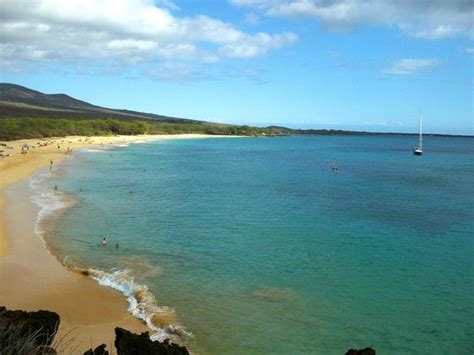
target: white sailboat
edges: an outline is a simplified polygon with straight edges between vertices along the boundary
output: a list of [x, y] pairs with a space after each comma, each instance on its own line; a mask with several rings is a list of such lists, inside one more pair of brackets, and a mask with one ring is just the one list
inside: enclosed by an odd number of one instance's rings
[[421, 155], [423, 154], [422, 143], [422, 121], [423, 117], [421, 112], [420, 110], [419, 127], [419, 142], [418, 147], [414, 148], [413, 150], [413, 154], [416, 155]]

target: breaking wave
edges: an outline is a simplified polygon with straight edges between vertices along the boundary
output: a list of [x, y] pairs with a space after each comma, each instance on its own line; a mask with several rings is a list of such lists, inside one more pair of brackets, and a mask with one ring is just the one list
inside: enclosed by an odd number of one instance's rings
[[94, 153], [98, 153], [103, 152], [108, 148], [98, 149], [86, 148], [82, 148], [81, 151], [85, 152]]
[[[121, 270], [118, 269], [107, 272], [91, 268], [85, 268], [77, 267], [71, 259], [67, 256], [63, 258], [62, 263], [67, 269], [90, 277], [96, 281], [101, 285], [110, 287], [122, 293], [127, 299], [129, 305], [128, 310], [132, 315], [141, 320], [154, 332], [150, 337], [153, 340], [163, 341], [169, 339], [177, 343], [182, 343], [192, 336], [192, 334], [179, 325], [173, 325], [176, 318], [174, 309], [164, 306], [159, 306], [154, 296], [147, 286], [136, 283], [129, 271], [125, 269]], [[30, 186], [33, 192], [31, 198], [34, 203], [41, 208], [37, 216], [34, 230], [35, 234], [45, 243], [47, 250], [51, 253], [50, 249], [47, 246], [44, 238], [45, 234], [42, 224], [47, 217], [66, 209], [74, 205], [75, 200], [65, 194], [54, 190], [47, 182], [48, 172], [41, 172], [30, 179]]]
[[58, 191], [56, 191], [46, 183], [46, 179], [49, 173], [43, 172], [31, 178], [29, 185], [33, 192], [31, 196], [32, 201], [40, 208], [36, 220], [34, 231], [37, 236], [44, 241], [44, 231], [41, 227], [42, 222], [48, 217], [60, 211], [70, 207], [75, 204], [75, 200], [68, 196]]
[[110, 272], [106, 272], [96, 269], [91, 268], [79, 270], [82, 274], [86, 275], [97, 281], [101, 285], [110, 287], [119, 291], [126, 296], [129, 305], [128, 311], [137, 318], [145, 322], [148, 327], [155, 332], [149, 337], [153, 340], [163, 341], [166, 339], [170, 339], [176, 342], [181, 343], [193, 335], [187, 331], [182, 326], [170, 324], [176, 317], [174, 309], [164, 306], [159, 306], [154, 296], [146, 285], [137, 284], [127, 269], [123, 270], [117, 269]]

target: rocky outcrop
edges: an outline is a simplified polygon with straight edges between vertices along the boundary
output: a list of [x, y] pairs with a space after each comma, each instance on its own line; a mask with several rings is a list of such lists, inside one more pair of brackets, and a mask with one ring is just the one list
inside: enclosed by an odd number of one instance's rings
[[163, 342], [155, 342], [150, 340], [148, 332], [143, 333], [139, 335], [138, 334], [134, 334], [124, 329], [117, 327], [115, 331], [116, 338], [114, 344], [117, 350], [117, 355], [156, 355], [154, 354], [163, 355], [188, 355], [189, 353], [187, 349], [176, 344], [170, 343], [168, 339]]
[[369, 347], [362, 349], [359, 350], [353, 349], [348, 350], [345, 355], [376, 355], [376, 351], [373, 349]]
[[[56, 350], [51, 345], [53, 341], [60, 323], [60, 318], [58, 314], [48, 311], [27, 312], [18, 310], [14, 311], [8, 310], [4, 307], [0, 305], [0, 355], [7, 355], [20, 354], [41, 355], [56, 354]], [[150, 340], [148, 331], [139, 335], [118, 327], [115, 330], [115, 339], [114, 343], [118, 355], [189, 355], [189, 351], [185, 347], [172, 343], [168, 340], [161, 342]], [[93, 349], [89, 349], [83, 355], [109, 355], [105, 343]], [[369, 347], [359, 350], [351, 349], [344, 354], [349, 355], [376, 355], [375, 350]]]
[[[8, 310], [4, 307], [0, 305], [0, 355], [7, 355], [25, 354], [34, 355], [45, 355], [57, 353], [52, 344], [60, 322], [60, 318], [58, 314], [48, 311], [27, 312], [18, 310], [14, 311]], [[167, 339], [163, 342], [155, 342], [150, 340], [148, 332], [138, 335], [121, 328], [115, 328], [116, 337], [114, 342], [118, 355], [138, 355], [159, 354], [174, 355], [189, 354], [188, 350], [184, 347], [171, 343]], [[83, 355], [109, 355], [105, 343], [93, 349], [89, 349]]]
[[109, 353], [106, 349], [106, 345], [104, 344], [102, 344], [93, 350], [91, 349], [85, 352], [84, 355], [109, 355]]
[[32, 354], [54, 354], [57, 352], [50, 347], [58, 328], [60, 321], [59, 315], [53, 312], [40, 310], [36, 312], [27, 312], [19, 310], [11, 311], [0, 305], [0, 348], [3, 354], [27, 353]]

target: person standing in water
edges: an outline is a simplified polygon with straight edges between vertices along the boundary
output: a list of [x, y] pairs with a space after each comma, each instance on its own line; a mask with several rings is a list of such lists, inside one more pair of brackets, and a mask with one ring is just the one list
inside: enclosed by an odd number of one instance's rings
[[53, 160], [50, 160], [50, 171], [52, 171], [53, 164]]
[[106, 246], [107, 244], [107, 239], [104, 237], [101, 242], [102, 247], [103, 246]]

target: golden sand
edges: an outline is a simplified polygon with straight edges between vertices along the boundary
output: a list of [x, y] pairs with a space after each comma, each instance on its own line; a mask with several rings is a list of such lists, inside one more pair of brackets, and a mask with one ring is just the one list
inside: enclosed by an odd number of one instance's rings
[[[9, 142], [0, 142], [1, 144], [5, 144], [9, 147], [0, 146], [0, 150], [4, 150], [4, 154], [8, 154], [10, 156], [0, 160], [0, 211], [2, 211], [4, 206], [2, 190], [8, 185], [17, 181], [30, 177], [35, 171], [48, 166], [52, 160], [54, 166], [68, 157], [66, 153], [67, 149], [75, 149], [82, 148], [94, 145], [102, 146], [124, 144], [140, 141], [147, 141], [171, 139], [179, 139], [200, 138], [223, 137], [198, 134], [183, 134], [181, 135], [148, 135], [126, 136], [108, 136], [86, 137], [78, 136], [61, 138], [20, 140]], [[0, 213], [0, 255], [7, 255], [8, 245], [8, 240], [5, 235], [5, 224], [2, 219], [2, 213]], [[30, 148], [27, 154], [22, 154], [22, 146], [26, 144], [34, 148]], [[38, 147], [38, 143], [46, 144], [48, 146]]]
[[[50, 254], [44, 244], [34, 233], [34, 226], [39, 209], [30, 200], [27, 178], [38, 170], [49, 166], [52, 160], [55, 166], [68, 157], [67, 151], [94, 145], [124, 144], [139, 141], [166, 139], [210, 137], [203, 135], [162, 135], [158, 136], [76, 137], [42, 140], [38, 139], [2, 142], [12, 149], [1, 147], [9, 156], [0, 161], [0, 305], [4, 305], [9, 309], [19, 309], [31, 311], [43, 309], [57, 312], [61, 318], [61, 327], [56, 338], [74, 340], [64, 352], [70, 353], [73, 346], [77, 348], [77, 354], [105, 342], [109, 351], [113, 349], [114, 327], [120, 326], [135, 332], [147, 331], [146, 326], [127, 312], [126, 299], [117, 291], [101, 286], [88, 277], [66, 270], [58, 260]], [[23, 144], [28, 144], [30, 148], [27, 154], [20, 154]], [[38, 142], [49, 144], [40, 148]]]

